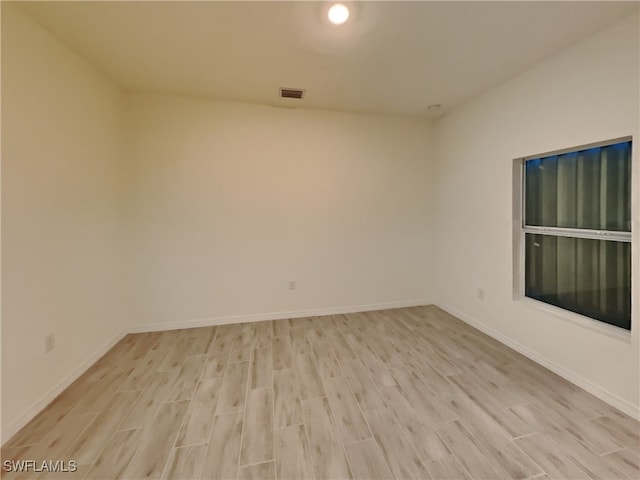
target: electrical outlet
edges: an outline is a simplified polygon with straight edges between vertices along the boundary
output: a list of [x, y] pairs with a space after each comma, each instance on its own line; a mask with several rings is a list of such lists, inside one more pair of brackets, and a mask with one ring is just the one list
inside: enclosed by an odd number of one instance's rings
[[296, 288], [296, 281], [294, 280], [290, 280], [289, 283], [289, 289], [291, 290], [295, 290]]
[[55, 337], [53, 333], [52, 333], [44, 337], [44, 353], [47, 353], [55, 348]]
[[480, 300], [484, 300], [485, 294], [484, 290], [482, 288], [478, 288], [477, 293], [477, 298]]

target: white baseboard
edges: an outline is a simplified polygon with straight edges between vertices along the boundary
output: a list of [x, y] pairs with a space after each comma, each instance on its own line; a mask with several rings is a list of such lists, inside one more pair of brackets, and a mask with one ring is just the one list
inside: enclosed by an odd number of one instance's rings
[[152, 324], [143, 324], [132, 327], [128, 333], [139, 333], [187, 328], [193, 328], [238, 323], [243, 323], [282, 319], [341, 314], [400, 308], [414, 307], [428, 305], [433, 302], [429, 299], [414, 299], [416, 300], [398, 301], [374, 304], [357, 305], [294, 311], [250, 314], [245, 315], [217, 317], [201, 319]]
[[28, 408], [15, 420], [7, 425], [2, 425], [1, 437], [3, 445], [39, 413], [64, 390], [78, 378], [101, 357], [106, 353], [128, 333], [124, 331], [118, 334], [89, 356], [85, 361]]
[[640, 420], [640, 407], [628, 401], [585, 378], [551, 360], [543, 355], [502, 334], [496, 330], [470, 316], [463, 313], [447, 305], [435, 302], [435, 305], [470, 325], [548, 369], [574, 384], [635, 419]]

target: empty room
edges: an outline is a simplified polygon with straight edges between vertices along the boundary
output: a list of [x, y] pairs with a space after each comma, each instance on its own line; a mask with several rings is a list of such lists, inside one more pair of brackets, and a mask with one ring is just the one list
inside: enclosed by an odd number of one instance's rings
[[1, 413], [2, 479], [35, 479], [637, 479], [640, 474], [640, 1], [215, 2], [211, 1], [1, 1]]

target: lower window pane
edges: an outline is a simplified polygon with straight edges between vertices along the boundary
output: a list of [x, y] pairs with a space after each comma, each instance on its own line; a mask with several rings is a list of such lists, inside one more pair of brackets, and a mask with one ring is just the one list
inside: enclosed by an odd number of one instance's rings
[[631, 243], [533, 234], [526, 234], [525, 271], [525, 296], [629, 330], [631, 323]]

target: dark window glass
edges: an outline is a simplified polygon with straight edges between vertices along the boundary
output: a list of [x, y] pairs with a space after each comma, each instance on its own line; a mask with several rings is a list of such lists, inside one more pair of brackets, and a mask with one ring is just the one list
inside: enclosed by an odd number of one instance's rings
[[525, 247], [525, 296], [629, 330], [631, 326], [631, 243], [533, 234], [527, 233]]
[[631, 231], [631, 207], [630, 203], [631, 175], [631, 141], [605, 146], [529, 160], [525, 164], [525, 225], [535, 226], [617, 231]]

